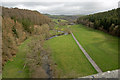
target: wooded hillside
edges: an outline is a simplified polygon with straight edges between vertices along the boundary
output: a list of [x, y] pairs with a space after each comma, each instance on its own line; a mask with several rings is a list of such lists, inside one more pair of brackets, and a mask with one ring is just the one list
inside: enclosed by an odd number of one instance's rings
[[35, 35], [41, 35], [45, 37], [48, 37], [49, 36], [48, 31], [49, 33], [49, 28], [50, 30], [53, 26], [53, 24], [51, 20], [51, 19], [46, 16], [43, 15], [36, 11], [33, 11], [24, 9], [12, 8], [8, 8], [2, 7], [2, 17], [1, 15], [2, 19], [2, 42], [3, 54], [2, 52], [3, 65], [4, 65], [6, 61], [11, 60], [12, 57], [16, 55], [16, 53], [18, 45], [19, 45], [30, 36]]
[[114, 9], [109, 11], [98, 13], [85, 16], [81, 17], [77, 19], [77, 23], [80, 24], [80, 23], [93, 28], [96, 29], [98, 29], [109, 33], [113, 35], [120, 36], [120, 25], [119, 27], [120, 23], [120, 8], [116, 8], [118, 9]]
[[11, 8], [4, 8], [3, 6], [2, 11], [2, 15], [8, 17], [13, 18], [11, 19], [19, 20], [26, 19], [30, 21], [34, 24], [40, 25], [48, 23], [51, 21], [48, 17], [43, 15], [37, 11], [33, 11], [25, 9]]

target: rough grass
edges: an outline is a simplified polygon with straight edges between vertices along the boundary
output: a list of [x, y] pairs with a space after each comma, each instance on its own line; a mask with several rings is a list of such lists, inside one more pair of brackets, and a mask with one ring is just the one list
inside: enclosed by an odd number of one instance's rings
[[62, 34], [62, 32], [58, 32], [54, 30], [51, 30], [49, 31], [51, 36], [56, 35]]
[[0, 80], [2, 79], [2, 74], [0, 74]]
[[29, 72], [28, 67], [26, 67], [23, 69], [25, 61], [25, 57], [28, 50], [29, 50], [27, 44], [31, 41], [31, 37], [30, 39], [28, 39], [21, 44], [18, 48], [18, 52], [16, 53], [16, 57], [13, 58], [13, 61], [8, 61], [5, 65], [3, 71], [2, 77], [5, 78], [28, 78], [29, 76]]
[[54, 22], [59, 23], [58, 20], [60, 20], [60, 22], [67, 22], [67, 20], [61, 19], [52, 19]]
[[77, 39], [84, 48], [86, 51], [96, 63], [102, 70], [102, 71], [106, 71], [111, 70], [118, 69], [118, 39], [120, 38], [115, 37], [101, 31], [96, 30], [89, 28], [86, 27], [82, 25], [73, 25], [75, 26], [71, 26], [71, 29], [73, 33]]
[[[70, 35], [65, 35], [53, 38], [45, 42], [46, 47], [50, 47], [51, 51], [51, 56], [53, 60], [57, 65], [57, 70], [61, 72], [56, 74], [59, 75], [59, 77], [73, 78], [83, 76], [94, 74], [97, 72], [95, 70], [86, 58], [81, 51], [72, 37], [71, 33]], [[47, 46], [48, 45], [50, 46]]]

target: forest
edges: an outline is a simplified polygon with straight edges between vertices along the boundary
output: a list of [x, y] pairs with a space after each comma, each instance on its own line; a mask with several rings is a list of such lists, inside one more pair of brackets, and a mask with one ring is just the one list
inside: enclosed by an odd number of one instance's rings
[[120, 23], [120, 8], [118, 8], [116, 9], [111, 10], [104, 12], [97, 13], [95, 14], [91, 14], [86, 16], [80, 17], [77, 19], [77, 23], [80, 24], [87, 25], [85, 26], [91, 27], [95, 29], [98, 29], [108, 33], [116, 36], [120, 36], [120, 25], [119, 27]]
[[2, 58], [3, 56], [2, 60], [3, 60], [2, 64], [4, 65], [6, 61], [11, 60], [13, 56], [15, 56], [17, 51], [18, 45], [19, 45], [30, 36], [37, 34], [37, 35], [41, 34], [40, 35], [48, 36], [48, 33], [49, 29], [52, 29], [53, 24], [51, 20], [51, 19], [46, 16], [43, 15], [36, 11], [33, 11], [25, 9], [12, 8], [8, 8], [2, 7], [2, 31], [3, 35], [2, 36], [2, 40], [3, 44], [2, 45], [3, 47]]

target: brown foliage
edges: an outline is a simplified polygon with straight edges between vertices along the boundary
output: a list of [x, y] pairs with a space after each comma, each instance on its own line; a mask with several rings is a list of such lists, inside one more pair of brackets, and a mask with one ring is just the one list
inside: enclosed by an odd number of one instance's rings
[[[8, 60], [8, 59], [12, 59], [10, 58], [15, 55], [17, 50], [17, 45], [19, 45], [23, 40], [24, 42], [25, 37], [26, 39], [26, 34], [23, 29], [23, 28], [20, 23], [16, 22], [15, 24], [14, 20], [12, 20], [9, 18], [4, 17], [3, 19], [2, 17], [2, 34], [3, 32], [2, 36], [2, 40], [3, 54], [2, 53], [3, 57], [3, 65], [4, 63], [4, 62]], [[16, 35], [13, 31], [13, 26], [16, 30], [16, 32], [18, 37], [16, 37]]]
[[[2, 62], [4, 66], [5, 62], [12, 59], [12, 57], [16, 55], [18, 45], [19, 45], [26, 39], [30, 36], [34, 36], [34, 38], [30, 44], [28, 46], [30, 47], [30, 51], [27, 54], [25, 63], [24, 67], [24, 69], [26, 65], [30, 67], [29, 68], [31, 75], [32, 78], [47, 78], [48, 76], [48, 75], [45, 70], [44, 71], [42, 64], [48, 62], [46, 63], [50, 63], [48, 61], [44, 62], [43, 62], [42, 57], [43, 59], [44, 55], [48, 55], [47, 54], [46, 50], [43, 49], [43, 45], [45, 38], [48, 38], [50, 36], [49, 31], [51, 28], [52, 30], [54, 25], [49, 18], [43, 15], [36, 11], [32, 11], [23, 9], [11, 8], [6, 8], [2, 7], [3, 11], [2, 20], [2, 49], [3, 47], [2, 60], [3, 58]], [[32, 23], [32, 25], [28, 23], [27, 27], [29, 27], [29, 28], [33, 25], [34, 30], [30, 30], [33, 32], [29, 32], [25, 30], [27, 24], [23, 25], [22, 20], [26, 20], [24, 22], [27, 20], [30, 20]]]
[[[17, 48], [18, 45], [30, 36], [35, 34], [36, 35], [42, 35], [44, 38], [49, 37], [49, 32], [50, 26], [52, 29], [53, 25], [50, 18], [47, 17], [36, 11], [33, 11], [24, 9], [12, 8], [8, 8], [2, 7], [2, 33], [3, 33], [2, 37], [2, 41], [3, 53], [2, 52], [3, 58], [3, 64], [8, 60], [12, 58], [12, 56], [14, 56], [16, 54]], [[24, 29], [28, 28], [28, 31], [33, 25], [37, 25], [37, 27], [35, 26], [33, 27], [35, 30], [36, 31], [32, 30], [30, 31], [33, 31], [29, 33]], [[32, 24], [32, 25], [31, 26], [31, 23], [29, 23], [29, 21], [32, 22]], [[23, 23], [24, 21], [24, 25]]]
[[28, 19], [34, 24], [40, 25], [44, 24], [48, 23], [47, 24], [51, 22], [51, 18], [50, 20], [47, 16], [45, 16], [40, 13], [36, 11], [33, 11], [25, 9], [11, 8], [6, 8], [2, 7], [2, 15], [8, 17], [9, 17], [16, 20]]
[[[2, 52], [3, 58], [3, 63], [4, 65], [6, 61], [12, 58], [12, 56], [14, 56], [15, 55], [17, 50], [17, 46], [21, 44], [20, 43], [24, 41], [28, 37], [35, 34], [39, 34], [45, 36], [43, 37], [48, 37], [49, 35], [49, 29], [52, 24], [50, 19], [46, 16], [43, 15], [36, 11], [32, 11], [23, 9], [13, 8], [6, 8], [2, 7], [2, 33], [3, 33], [2, 38], [3, 54]], [[22, 24], [22, 22], [21, 24], [22, 20], [30, 20], [33, 24], [33, 25], [37, 24], [38, 27], [36, 28], [37, 27], [33, 27], [37, 29], [35, 31], [33, 30], [32, 32], [28, 33], [23, 26], [25, 26], [27, 26]], [[32, 25], [28, 25], [29, 29], [31, 26]], [[50, 27], [49, 25], [50, 23]]]
[[41, 25], [34, 25], [34, 32], [32, 32], [36, 35], [41, 35], [45, 37], [43, 38], [48, 38], [50, 36], [49, 31], [50, 29], [48, 24], [42, 24], [44, 25], [39, 26]]
[[43, 69], [42, 65], [44, 62], [43, 63], [42, 58], [46, 58], [43, 56], [47, 53], [46, 52], [43, 48], [44, 38], [43, 36], [34, 36], [35, 40], [34, 38], [29, 45], [28, 45], [30, 49], [27, 54], [26, 58], [26, 62], [25, 65], [26, 63], [29, 68], [30, 73], [31, 73], [30, 77], [35, 78], [47, 78], [48, 76], [48, 75], [44, 69]]

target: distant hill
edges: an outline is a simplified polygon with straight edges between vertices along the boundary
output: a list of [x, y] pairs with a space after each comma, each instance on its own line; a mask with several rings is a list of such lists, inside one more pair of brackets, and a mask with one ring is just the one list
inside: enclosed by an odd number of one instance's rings
[[81, 17], [79, 16], [84, 16], [82, 15], [56, 15], [44, 14], [47, 16], [53, 19], [63, 19], [69, 21], [73, 21], [77, 20], [77, 18]]
[[104, 12], [102, 12], [98, 13], [85, 16], [81, 17], [78, 18], [77, 21], [78, 24], [83, 24], [87, 26], [91, 27], [95, 29], [98, 29], [111, 34], [113, 35], [120, 36], [120, 25], [119, 27], [120, 23], [120, 8], [115, 9]]

